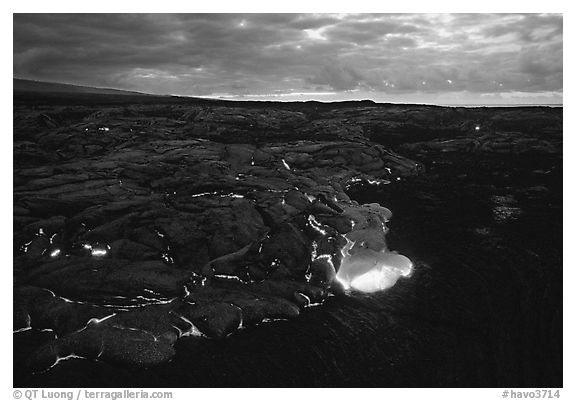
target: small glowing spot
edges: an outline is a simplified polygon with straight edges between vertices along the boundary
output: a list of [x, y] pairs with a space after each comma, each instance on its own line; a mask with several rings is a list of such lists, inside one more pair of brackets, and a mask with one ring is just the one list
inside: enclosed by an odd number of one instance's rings
[[59, 250], [61, 249], [54, 249], [56, 250], [52, 251], [50, 255], [51, 257], [55, 257], [59, 255], [61, 251]]
[[367, 179], [368, 184], [373, 185], [379, 186], [382, 185], [389, 184], [390, 182], [391, 181], [378, 179], [371, 180], [373, 179]]
[[30, 327], [30, 323], [28, 320], [28, 326], [26, 327], [21, 328], [14, 330], [13, 329], [13, 334], [22, 332], [27, 331], [32, 329], [31, 325]]
[[428, 83], [426, 81], [422, 81], [422, 85], [426, 85]]
[[214, 277], [223, 279], [227, 280], [231, 280], [238, 281], [244, 284], [246, 284], [246, 282], [245, 282], [238, 277], [237, 276], [220, 274], [218, 275], [214, 275]]
[[476, 125], [475, 128], [476, 131], [479, 131], [480, 130], [480, 126], [478, 125]]
[[108, 132], [110, 129], [106, 127], [100, 127], [99, 130], [100, 131]]
[[43, 228], [40, 228], [38, 233], [39, 237], [40, 235], [44, 235], [44, 233]]
[[103, 249], [92, 249], [91, 251], [91, 255], [94, 256], [103, 256], [107, 254], [107, 250]]
[[266, 323], [278, 321], [285, 321], [288, 319], [282, 318], [264, 318], [262, 321], [262, 323]]
[[453, 81], [449, 79], [447, 80], [448, 84], [452, 84], [453, 82]]
[[310, 305], [311, 304], [311, 300], [310, 297], [309, 297], [303, 293], [302, 292], [298, 292], [297, 294], [304, 298], [306, 300], [306, 304], [305, 307]]
[[91, 324], [98, 324], [116, 315], [116, 313], [113, 313], [109, 315], [102, 318], [93, 318], [89, 319], [89, 320], [84, 328], [79, 331], [81, 331], [85, 329]]
[[318, 232], [323, 235], [327, 235], [327, 232], [323, 229], [322, 228], [321, 224], [317, 221], [313, 215], [309, 215], [308, 220], [312, 228], [316, 230]]
[[21, 248], [21, 250], [25, 253], [27, 253], [28, 249], [28, 246], [34, 241], [32, 240], [24, 244]]
[[326, 261], [333, 270], [335, 274], [335, 272], [336, 272], [334, 264], [332, 259], [332, 255], [328, 254], [323, 254], [316, 257], [315, 260], [317, 260], [321, 259]]
[[50, 370], [57, 365], [62, 361], [64, 361], [72, 359], [87, 359], [83, 357], [73, 354], [69, 354], [69, 355], [62, 357], [57, 356], [56, 359], [56, 360], [50, 367], [39, 373], [44, 373]]
[[287, 170], [291, 170], [290, 166], [289, 166], [285, 160], [286, 159], [282, 159], [282, 162], [284, 166]]
[[312, 256], [313, 260], [316, 259], [317, 253], [317, 251], [318, 245], [316, 241], [313, 241], [312, 244]]
[[362, 181], [362, 179], [357, 177], [352, 177], [352, 178], [348, 180], [346, 184], [345, 183], [346, 188], [348, 188], [352, 186], [354, 184]]
[[218, 194], [215, 192], [206, 192], [202, 193], [194, 194], [190, 195], [192, 198], [204, 196], [212, 194]]
[[84, 302], [77, 302], [73, 301], [70, 299], [60, 296], [58, 296], [59, 299], [67, 303], [73, 303], [84, 304]]
[[176, 313], [177, 312], [172, 312], [172, 313], [185, 322], [191, 326], [189, 330], [184, 332], [179, 329], [175, 326], [172, 327], [174, 327], [178, 330], [179, 334], [181, 337], [192, 336], [196, 336], [198, 337], [203, 336], [202, 332], [188, 319], [181, 315]]

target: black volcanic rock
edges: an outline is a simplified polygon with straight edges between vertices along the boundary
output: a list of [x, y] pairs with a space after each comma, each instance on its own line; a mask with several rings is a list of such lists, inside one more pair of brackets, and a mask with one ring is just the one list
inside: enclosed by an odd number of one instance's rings
[[[360, 187], [381, 191], [400, 191], [404, 182], [418, 181], [422, 187], [433, 181], [439, 164], [447, 163], [442, 155], [473, 155], [558, 156], [562, 149], [562, 114], [557, 109], [473, 109], [371, 104], [232, 104], [161, 99], [154, 105], [151, 99], [98, 105], [85, 99], [75, 104], [32, 106], [25, 101], [17, 102], [14, 111], [14, 338], [28, 333], [54, 333], [29, 349], [25, 371], [57, 371], [59, 362], [79, 358], [112, 364], [151, 367], [179, 360], [178, 352], [213, 339], [228, 342], [281, 321], [298, 321], [311, 309], [320, 309], [344, 291], [335, 280], [348, 234], [368, 221], [366, 209], [349, 196]], [[385, 302], [384, 312], [361, 298], [357, 301], [372, 320], [360, 327], [353, 327], [354, 311], [326, 312], [327, 323], [319, 317], [328, 337], [345, 327], [341, 355], [354, 354], [355, 340], [369, 337], [365, 330], [403, 332], [411, 345], [421, 328], [405, 328], [406, 316], [420, 312], [409, 308], [420, 301], [406, 293], [405, 317], [392, 316], [390, 300]], [[517, 203], [529, 199], [546, 202], [553, 191], [535, 184], [513, 197], [491, 198], [500, 220], [517, 217]], [[441, 214], [443, 200], [432, 189], [416, 190], [405, 198], [419, 200], [412, 207]], [[432, 307], [439, 322], [459, 314], [441, 299]], [[398, 349], [415, 352], [390, 333], [389, 354]], [[391, 216], [385, 214], [368, 222], [381, 226]], [[489, 229], [474, 226], [473, 235], [482, 235]], [[420, 282], [422, 294], [435, 285]], [[444, 279], [462, 283], [450, 275]], [[543, 168], [541, 176], [552, 174]]]
[[[300, 134], [296, 132], [307, 124], [306, 113], [271, 109], [216, 107], [203, 107], [179, 114], [178, 107], [170, 113], [188, 123], [167, 120], [164, 130], [141, 125], [147, 112], [121, 109], [84, 110], [85, 117], [72, 123], [70, 107], [56, 127], [37, 119], [42, 148], [57, 152], [59, 162], [47, 165], [43, 157], [25, 158], [28, 162], [15, 169], [15, 205], [23, 225], [14, 235], [22, 268], [17, 270], [16, 285], [36, 286], [68, 301], [45, 303], [47, 317], [58, 312], [59, 320], [78, 315], [77, 310], [107, 310], [115, 315], [111, 322], [128, 315], [122, 309], [159, 304], [173, 305], [154, 313], [176, 314], [208, 337], [221, 338], [236, 331], [243, 321], [253, 325], [264, 320], [295, 317], [304, 306], [322, 303], [334, 278], [333, 266], [311, 261], [311, 241], [317, 240], [321, 251], [339, 256], [340, 236], [351, 229], [350, 220], [342, 215], [344, 208], [353, 205], [342, 189], [351, 178], [382, 179], [417, 174], [421, 166], [363, 138], [358, 130], [350, 137], [345, 134], [326, 135], [351, 141], [311, 141], [309, 127]], [[130, 331], [119, 331], [118, 327], [102, 329], [93, 323], [87, 333], [77, 334], [38, 350], [41, 367], [65, 356], [65, 350], [77, 356], [75, 343], [91, 348], [90, 339], [106, 342], [118, 334], [118, 341], [130, 341]], [[141, 359], [131, 355], [142, 347], [116, 355], [117, 342], [112, 342], [105, 358], [116, 361], [151, 363], [172, 355], [164, 347]], [[60, 330], [24, 310], [18, 314], [19, 325]], [[16, 141], [15, 154], [41, 152], [40, 148], [22, 147]], [[234, 288], [226, 303], [217, 294], [221, 286]], [[201, 303], [171, 303], [186, 295], [187, 302], [202, 293]], [[323, 227], [326, 238], [310, 227], [312, 217]], [[145, 341], [146, 333], [134, 329], [134, 341]], [[101, 313], [73, 326], [101, 318]], [[17, 116], [17, 123], [30, 120]], [[142, 315], [143, 324], [152, 318]]]

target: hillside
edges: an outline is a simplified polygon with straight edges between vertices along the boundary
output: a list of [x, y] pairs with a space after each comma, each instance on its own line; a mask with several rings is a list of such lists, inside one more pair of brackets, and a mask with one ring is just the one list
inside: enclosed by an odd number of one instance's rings
[[119, 95], [128, 95], [132, 96], [136, 95], [143, 96], [149, 96], [146, 94], [133, 91], [126, 91], [117, 89], [103, 88], [99, 88], [67, 84], [48, 82], [29, 80], [14, 78], [13, 81], [13, 92], [26, 92], [49, 93], [71, 93], [94, 94]]

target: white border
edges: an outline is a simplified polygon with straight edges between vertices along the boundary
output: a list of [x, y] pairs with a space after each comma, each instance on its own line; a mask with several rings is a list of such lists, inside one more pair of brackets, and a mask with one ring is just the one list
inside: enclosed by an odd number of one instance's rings
[[[437, 0], [433, 1], [352, 1], [336, 3], [327, 1], [291, 0], [282, 2], [266, 1], [175, 1], [145, 2], [141, 0], [101, 0], [94, 2], [66, 1], [28, 1], [4, 1], [1, 17], [2, 47], [7, 55], [12, 49], [12, 12], [254, 12], [484, 12], [543, 12], [564, 13], [564, 68], [565, 73], [564, 106], [567, 110], [564, 114], [565, 149], [564, 180], [564, 205], [573, 205], [575, 200], [570, 178], [576, 176], [572, 156], [575, 133], [572, 90], [574, 81], [571, 73], [575, 71], [573, 59], [574, 37], [574, 14], [569, 1], [548, 0], [539, 2], [490, 0], [483, 0], [478, 2]], [[350, 399], [367, 396], [393, 400], [402, 399], [487, 400], [501, 400], [502, 390], [498, 389], [330, 389], [289, 389], [279, 391], [275, 389], [261, 390], [243, 389], [172, 389], [175, 393], [174, 399], [228, 398], [272, 399], [304, 399], [341, 397]], [[566, 252], [564, 262], [564, 364], [564, 388], [560, 399], [576, 399], [572, 395], [574, 344], [571, 340], [575, 337], [574, 324], [571, 307], [574, 303], [574, 293], [569, 284], [574, 280], [575, 260], [570, 251]], [[5, 188], [12, 188], [12, 79], [8, 71], [2, 73], [3, 93], [2, 120], [5, 126], [1, 162], [2, 181]], [[1, 333], [4, 345], [12, 344], [11, 324], [12, 300], [11, 294], [12, 272], [11, 266], [12, 256], [12, 223], [2, 234], [2, 242], [8, 248], [5, 265], [2, 270], [2, 281], [7, 288], [2, 293], [5, 307]], [[12, 399], [12, 351], [7, 354], [3, 361], [2, 388], [7, 399]], [[569, 206], [564, 215], [564, 249], [570, 250], [572, 245], [570, 240], [574, 239], [569, 230], [574, 224], [574, 213]], [[3, 222], [12, 222], [12, 199], [7, 192], [2, 199]], [[12, 67], [6, 59], [1, 67], [6, 70]]]

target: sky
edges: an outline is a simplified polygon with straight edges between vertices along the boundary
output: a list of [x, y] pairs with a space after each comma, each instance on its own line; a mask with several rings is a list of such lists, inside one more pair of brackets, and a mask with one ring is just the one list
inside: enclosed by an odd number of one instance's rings
[[328, 101], [370, 99], [380, 102], [451, 104], [547, 104], [562, 103], [563, 77], [563, 15], [532, 14], [24, 14], [13, 14], [13, 75], [17, 78], [132, 90], [151, 93], [245, 100], [313, 100]]

